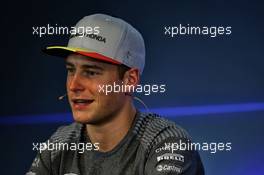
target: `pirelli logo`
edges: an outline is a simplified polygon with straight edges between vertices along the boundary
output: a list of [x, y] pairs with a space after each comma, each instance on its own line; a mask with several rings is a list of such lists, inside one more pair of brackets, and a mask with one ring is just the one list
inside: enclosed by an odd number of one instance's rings
[[181, 154], [170, 153], [166, 153], [162, 155], [157, 157], [157, 160], [158, 162], [162, 160], [174, 160], [182, 162], [184, 162], [184, 156], [180, 155]]

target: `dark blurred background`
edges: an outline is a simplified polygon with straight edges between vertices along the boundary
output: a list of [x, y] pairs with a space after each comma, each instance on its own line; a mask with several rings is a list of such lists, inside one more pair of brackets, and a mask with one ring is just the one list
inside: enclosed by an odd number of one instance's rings
[[[105, 1], [61, 1], [16, 1], [7, 1], [2, 4], [1, 27], [2, 34], [1, 51], [1, 106], [0, 115], [1, 149], [2, 154], [1, 159], [2, 173], [11, 175], [24, 174], [29, 167], [36, 153], [32, 149], [32, 142], [43, 142], [55, 131], [58, 126], [71, 122], [70, 110], [66, 100], [58, 101], [58, 97], [65, 93], [66, 72], [63, 60], [42, 54], [41, 49], [48, 45], [67, 45], [68, 35], [37, 36], [32, 34], [32, 27], [52, 25], [65, 26], [74, 26], [77, 21], [85, 16], [96, 13], [103, 13], [119, 17], [130, 23], [141, 32], [145, 40], [146, 48], [146, 64], [142, 79], [142, 84], [166, 84], [166, 92], [162, 94], [154, 94], [147, 96], [141, 94], [137, 95], [152, 109], [186, 128], [196, 142], [232, 142], [232, 150], [227, 152], [222, 151], [212, 154], [207, 151], [200, 151], [207, 175], [264, 174], [263, 128], [264, 124], [264, 57], [264, 31], [264, 14], [262, 1], [235, 0], [197, 1], [165, 1]], [[194, 26], [232, 26], [232, 35], [222, 35], [214, 38], [204, 35], [190, 35], [170, 37], [164, 35], [164, 26], [180, 26], [178, 24]], [[144, 107], [137, 103], [138, 108]]]

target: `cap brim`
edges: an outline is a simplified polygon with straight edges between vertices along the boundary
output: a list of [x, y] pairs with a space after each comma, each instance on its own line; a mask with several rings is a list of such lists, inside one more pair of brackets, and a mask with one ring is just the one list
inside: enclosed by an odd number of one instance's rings
[[75, 48], [60, 46], [50, 46], [43, 49], [43, 52], [49, 55], [55, 56], [62, 57], [66, 58], [68, 55], [74, 53], [86, 56], [97, 59], [103, 61], [108, 62], [114, 64], [119, 64], [117, 65], [123, 64], [114, 59], [103, 55], [91, 50], [83, 49], [79, 48]]

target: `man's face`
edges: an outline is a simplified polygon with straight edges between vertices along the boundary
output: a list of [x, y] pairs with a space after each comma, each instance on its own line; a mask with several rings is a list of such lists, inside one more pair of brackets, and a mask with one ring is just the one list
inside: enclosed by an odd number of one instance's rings
[[99, 92], [99, 86], [106, 85], [112, 85], [115, 81], [117, 84], [121, 84], [118, 74], [118, 66], [110, 64], [97, 61], [95, 59], [80, 55], [73, 54], [66, 57], [66, 67], [68, 72], [67, 79], [67, 92], [69, 101], [75, 121], [82, 123], [91, 124], [100, 124], [110, 119], [121, 109], [124, 103], [125, 97], [124, 93], [116, 93], [112, 92], [107, 95], [103, 92]]

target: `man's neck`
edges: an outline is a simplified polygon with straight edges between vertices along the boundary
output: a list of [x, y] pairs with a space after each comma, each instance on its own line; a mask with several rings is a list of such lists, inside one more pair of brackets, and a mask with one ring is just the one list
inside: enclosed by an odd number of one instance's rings
[[116, 147], [121, 140], [125, 137], [133, 123], [136, 113], [136, 108], [132, 105], [131, 105], [126, 108], [123, 108], [123, 110], [119, 111], [119, 113], [112, 117], [112, 120], [100, 126], [86, 124], [86, 132], [90, 139], [92, 143], [99, 143], [99, 151], [103, 152], [107, 152], [111, 150]]

